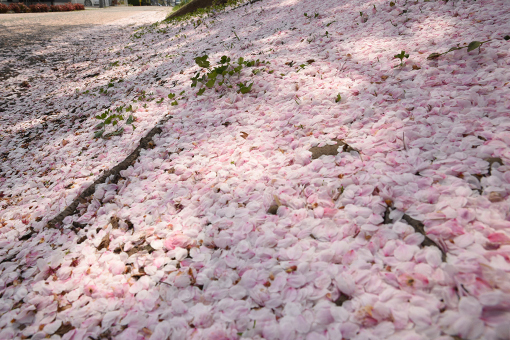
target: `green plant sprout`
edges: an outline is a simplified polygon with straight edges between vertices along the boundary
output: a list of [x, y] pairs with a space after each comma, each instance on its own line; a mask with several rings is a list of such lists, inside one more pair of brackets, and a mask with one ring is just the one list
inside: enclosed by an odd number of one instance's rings
[[251, 90], [253, 83], [252, 83], [248, 86], [246, 86], [247, 81], [243, 83], [238, 83], [239, 89], [237, 92], [240, 93], [245, 94], [251, 91]]
[[314, 13], [314, 16], [313, 17], [308, 15], [305, 11], [304, 16], [308, 18], [308, 19], [317, 18], [319, 17], [319, 13]]
[[[439, 58], [441, 56], [456, 50], [461, 50], [459, 49], [467, 48], [468, 53], [469, 52], [478, 48], [480, 54], [481, 50], [480, 49], [482, 45], [486, 43], [491, 41], [493, 39], [488, 39], [490, 40], [482, 41], [483, 42], [478, 41], [474, 41], [470, 42], [467, 46], [458, 47], [460, 46], [450, 48], [448, 51], [441, 53], [433, 53], [428, 56], [427, 59], [431, 60]], [[510, 37], [510, 36], [505, 36], [504, 39], [509, 41]]]
[[403, 59], [405, 58], [409, 58], [409, 54], [405, 53], [405, 52], [403, 49], [400, 54], [398, 54], [394, 55], [394, 59], [400, 59], [400, 64], [393, 67], [398, 67], [398, 66], [402, 67], [404, 64]]
[[106, 139], [112, 136], [121, 135], [124, 131], [124, 127], [118, 127], [116, 130], [106, 134], [104, 134], [108, 125], [114, 127], [118, 125], [125, 120], [125, 125], [130, 125], [134, 131], [137, 128], [132, 123], [137, 119], [131, 113], [126, 119], [122, 113], [125, 109], [126, 112], [134, 111], [131, 105], [129, 107], [125, 108], [122, 106], [116, 108], [115, 113], [110, 109], [108, 109], [100, 115], [95, 116], [96, 119], [103, 120], [94, 128], [99, 131], [94, 132], [94, 138], [101, 138], [101, 137]]
[[[241, 57], [236, 61], [238, 62], [231, 63], [231, 58], [223, 55], [217, 64], [213, 69], [207, 55], [204, 56], [195, 58], [195, 63], [202, 68], [204, 72], [198, 71], [192, 79], [191, 87], [196, 87], [199, 83], [203, 86], [197, 93], [198, 96], [203, 95], [207, 88], [213, 88], [216, 84], [220, 86], [226, 83], [227, 88], [232, 88], [233, 84], [230, 80], [232, 76], [236, 75], [240, 76], [241, 70], [245, 67], [249, 67], [258, 66], [262, 64], [268, 64], [265, 61], [255, 60], [248, 61]], [[247, 85], [247, 81], [243, 83], [238, 83], [239, 89], [237, 92], [244, 94], [250, 92], [253, 84]], [[258, 73], [256, 69], [251, 73], [255, 75]]]
[[304, 70], [304, 68], [308, 65], [304, 64], [301, 64], [296, 72], [298, 73], [300, 70]]

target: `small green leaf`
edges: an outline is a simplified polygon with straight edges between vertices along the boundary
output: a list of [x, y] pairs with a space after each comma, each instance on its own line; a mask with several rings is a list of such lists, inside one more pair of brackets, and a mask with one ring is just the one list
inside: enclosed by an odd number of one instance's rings
[[242, 83], [240, 83], [238, 84], [239, 88], [238, 92], [245, 94], [251, 91], [251, 90], [253, 83], [252, 83], [248, 86]]
[[337, 103], [341, 101], [341, 94], [338, 94], [335, 100], [336, 104]]
[[171, 104], [171, 106], [177, 106], [178, 104], [178, 102], [177, 101], [173, 101]]
[[113, 126], [116, 126], [118, 122], [117, 120], [114, 120], [112, 123]]
[[194, 59], [197, 65], [203, 68], [209, 68], [211, 62], [207, 61], [208, 57], [209, 56], [205, 55], [201, 57], [197, 57]]
[[132, 124], [135, 118], [131, 115], [130, 115], [126, 121], [126, 124]]
[[226, 56], [222, 56], [219, 63], [224, 64], [229, 63], [231, 59], [230, 58]]
[[394, 55], [394, 58], [397, 58], [401, 60], [401, 61], [405, 58], [409, 58], [409, 54], [406, 54], [405, 51], [402, 50], [400, 54], [398, 54]]
[[104, 131], [105, 130], [98, 130], [100, 131], [96, 131], [94, 134], [94, 138], [99, 138], [103, 135]]
[[179, 94], [180, 96], [184, 94], [185, 92], [185, 90], [181, 91]]
[[201, 88], [197, 93], [198, 96], [199, 94], [199, 96], [203, 94], [205, 92], [205, 88]]
[[200, 74], [198, 71], [195, 76], [191, 78], [192, 82], [191, 87], [196, 87], [197, 84], [199, 79]]
[[122, 127], [121, 129], [120, 127], [119, 129], [109, 134], [109, 135], [113, 136], [122, 135], [123, 131]]
[[212, 79], [210, 79], [206, 84], [206, 85], [208, 88], [212, 88], [214, 86], [216, 79], [214, 78]]
[[392, 0], [392, 2], [390, 2], [390, 5], [389, 3], [390, 7], [396, 6], [395, 5], [395, 4]]
[[171, 92], [168, 96], [169, 99], [174, 99], [176, 95], [172, 93]]
[[426, 58], [429, 60], [431, 60], [439, 58], [441, 54], [435, 52], [431, 54]]
[[482, 43], [478, 41], [471, 41], [473, 42], [469, 43], [467, 51], [469, 52], [473, 50], [474, 50], [482, 45]]
[[215, 72], [217, 74], [224, 75], [226, 72], [228, 68], [228, 65], [223, 65], [225, 66], [217, 67], [212, 71]]
[[208, 76], [207, 74], [209, 80], [213, 79], [216, 80], [218, 74], [214, 71], [209, 73], [208, 72]]

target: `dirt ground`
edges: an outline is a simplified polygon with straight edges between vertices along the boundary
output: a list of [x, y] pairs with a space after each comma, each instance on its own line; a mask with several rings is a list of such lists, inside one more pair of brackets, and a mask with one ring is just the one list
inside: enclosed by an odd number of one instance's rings
[[162, 12], [167, 12], [171, 11], [171, 7], [158, 7], [154, 6], [140, 7], [117, 6], [102, 9], [96, 8], [88, 8], [84, 11], [45, 13], [36, 13], [4, 14], [0, 15], [0, 58], [2, 58], [5, 49], [10, 50], [22, 46], [33, 44], [43, 44], [52, 38], [60, 35], [65, 32], [75, 31], [79, 34], [80, 30], [99, 25], [104, 25], [139, 14], [149, 12], [154, 12], [154, 16], [159, 18]]

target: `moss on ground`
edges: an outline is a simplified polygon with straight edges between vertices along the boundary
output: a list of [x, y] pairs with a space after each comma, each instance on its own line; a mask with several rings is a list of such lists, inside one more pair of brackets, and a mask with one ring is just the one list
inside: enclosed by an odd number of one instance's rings
[[197, 10], [206, 8], [219, 6], [222, 7], [228, 4], [229, 0], [193, 0], [185, 5], [169, 15], [164, 21], [170, 21], [173, 19], [187, 15], [197, 11]]

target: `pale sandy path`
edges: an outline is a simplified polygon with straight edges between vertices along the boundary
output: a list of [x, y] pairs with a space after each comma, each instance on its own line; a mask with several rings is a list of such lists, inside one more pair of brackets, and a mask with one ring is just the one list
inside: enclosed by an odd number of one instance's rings
[[[113, 29], [123, 30], [135, 25], [149, 24], [165, 18], [171, 7], [135, 7], [119, 6], [102, 9], [92, 8], [82, 11], [68, 12], [46, 13], [0, 14], [0, 81], [15, 77], [22, 73], [23, 66], [27, 61], [29, 66], [42, 62], [49, 62], [47, 56], [59, 54], [58, 58], [50, 58], [58, 61], [73, 55], [73, 51], [69, 47], [73, 45], [77, 48], [91, 48], [96, 42], [109, 38]], [[0, 99], [3, 92], [0, 88]], [[2, 105], [0, 100], [0, 111]]]
[[48, 13], [38, 13], [4, 14], [0, 15], [0, 58], [3, 49], [10, 49], [26, 45], [44, 43], [53, 38], [73, 31], [79, 35], [81, 30], [95, 26], [108, 24], [123, 19], [149, 12], [153, 12], [155, 18], [160, 18], [162, 13], [170, 11], [171, 7], [137, 7], [117, 6], [103, 9], [93, 8], [88, 8], [84, 11]]

